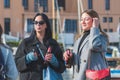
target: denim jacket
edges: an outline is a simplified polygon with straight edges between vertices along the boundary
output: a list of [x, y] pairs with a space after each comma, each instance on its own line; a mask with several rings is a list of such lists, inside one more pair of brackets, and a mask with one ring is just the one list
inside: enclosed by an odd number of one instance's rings
[[18, 74], [18, 73], [14, 59], [12, 54], [12, 50], [9, 50], [11, 49], [7, 46], [3, 44], [0, 44], [1, 51], [3, 55], [4, 59], [3, 57], [5, 64], [4, 62], [5, 66], [6, 74], [7, 80], [17, 80]]

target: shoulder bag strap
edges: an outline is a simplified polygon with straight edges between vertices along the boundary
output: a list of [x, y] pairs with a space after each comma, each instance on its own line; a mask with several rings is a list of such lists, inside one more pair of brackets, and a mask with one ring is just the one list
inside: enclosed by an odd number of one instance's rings
[[35, 46], [37, 47], [39, 51], [41, 56], [42, 56], [42, 57], [44, 61], [44, 57], [43, 53], [38, 44]]

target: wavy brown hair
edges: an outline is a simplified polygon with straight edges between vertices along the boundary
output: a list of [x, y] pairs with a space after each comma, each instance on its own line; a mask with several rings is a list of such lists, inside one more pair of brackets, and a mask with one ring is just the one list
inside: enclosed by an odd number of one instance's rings
[[[95, 10], [91, 9], [86, 9], [88, 10], [84, 10], [81, 14], [82, 15], [84, 13], [86, 13], [92, 18], [98, 17], [96, 18], [100, 19], [98, 14]], [[99, 23], [99, 28], [101, 33], [106, 37], [107, 37], [108, 40], [108, 36], [103, 30], [102, 32], [101, 25]], [[80, 34], [81, 35], [78, 35], [77, 34], [76, 39], [82, 35]], [[83, 32], [82, 31], [82, 33], [83, 33]], [[108, 41], [109, 43], [109, 40]]]
[[[82, 14], [85, 13], [86, 13], [92, 18], [98, 17], [96, 18], [100, 19], [98, 13], [92, 9], [89, 9], [84, 11], [83, 10]], [[99, 28], [101, 33], [107, 37], [108, 37], [106, 33], [103, 31], [102, 32], [101, 25], [99, 23]]]

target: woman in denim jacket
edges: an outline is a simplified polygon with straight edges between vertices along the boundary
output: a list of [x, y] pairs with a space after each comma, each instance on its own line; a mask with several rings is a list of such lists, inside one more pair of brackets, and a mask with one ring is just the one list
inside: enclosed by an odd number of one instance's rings
[[[5, 78], [6, 78], [6, 80], [16, 80], [18, 76], [18, 72], [16, 67], [16, 65], [13, 57], [12, 50], [10, 49], [10, 47], [7, 46], [8, 46], [2, 43], [2, 39], [1, 36], [2, 36], [2, 32], [3, 32], [1, 25], [0, 25], [0, 54], [1, 54], [1, 61], [3, 61], [3, 64], [1, 64], [1, 67], [2, 67], [2, 65], [4, 66], [3, 68], [5, 72]], [[3, 60], [2, 60], [3, 59]], [[1, 63], [2, 63], [2, 62]]]
[[[16, 64], [18, 69], [20, 73], [20, 80], [43, 80], [43, 69], [47, 69], [46, 68], [48, 65], [55, 71], [61, 74], [65, 70], [65, 66], [63, 58], [63, 54], [61, 49], [59, 45], [56, 40], [55, 41], [52, 37], [52, 33], [50, 23], [48, 17], [43, 13], [37, 13], [33, 19], [33, 23], [34, 27], [33, 26], [33, 31], [30, 36], [30, 37], [23, 39], [22, 41], [18, 47], [15, 57]], [[47, 54], [47, 51], [50, 46], [52, 48], [50, 54]], [[45, 58], [45, 61], [43, 58], [41, 54], [43, 54]], [[40, 51], [39, 49], [41, 49], [41, 53]]]

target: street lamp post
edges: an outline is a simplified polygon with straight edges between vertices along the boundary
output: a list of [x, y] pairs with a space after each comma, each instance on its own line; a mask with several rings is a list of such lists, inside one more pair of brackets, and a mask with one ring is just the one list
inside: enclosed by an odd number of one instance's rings
[[53, 24], [52, 30], [53, 34], [53, 38], [55, 39], [55, 3], [54, 5], [55, 1], [53, 0], [52, 1], [52, 14], [53, 20], [52, 24]]
[[78, 7], [78, 30], [79, 30], [78, 34], [81, 34], [82, 30], [80, 26], [82, 26], [80, 24], [80, 20], [81, 10], [83, 13], [83, 7], [82, 0], [77, 0], [78, 5], [77, 3]]
[[120, 49], [120, 21], [118, 24], [117, 30], [119, 37], [119, 51]]

